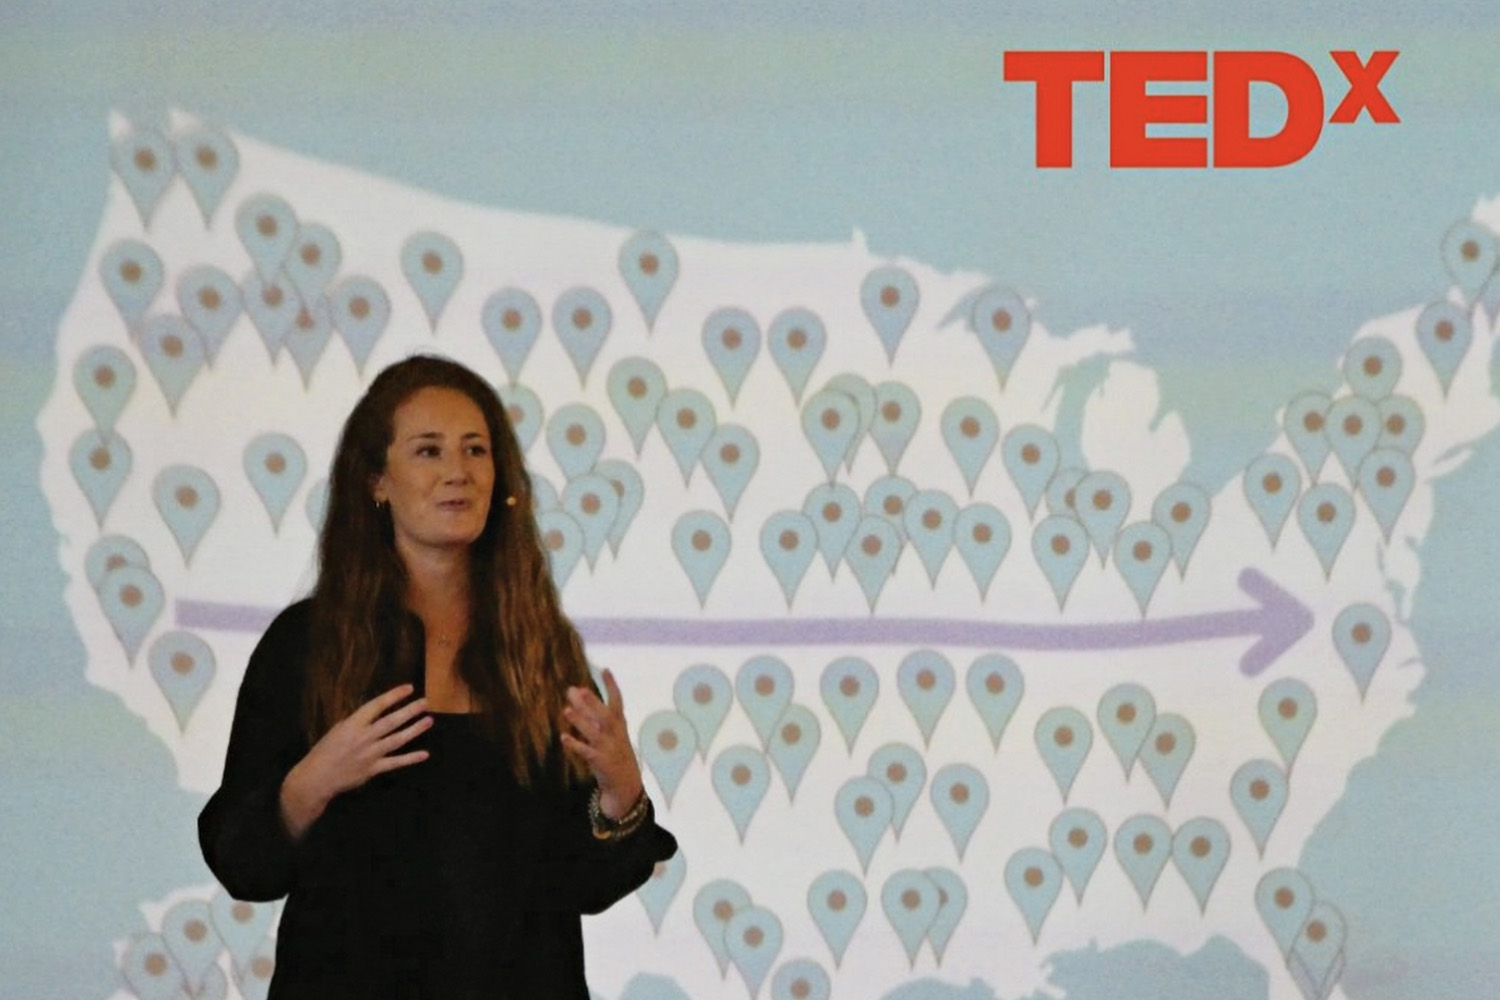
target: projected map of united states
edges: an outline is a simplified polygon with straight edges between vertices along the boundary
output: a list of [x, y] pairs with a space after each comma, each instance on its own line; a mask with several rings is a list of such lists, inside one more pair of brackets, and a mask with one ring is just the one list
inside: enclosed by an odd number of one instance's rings
[[[636, 896], [590, 924], [590, 979], [598, 997], [1019, 997], [1050, 989], [1058, 957], [1145, 942], [1188, 957], [1228, 943], [1279, 997], [1338, 997], [1350, 929], [1339, 903], [1298, 869], [1303, 845], [1389, 729], [1407, 715], [1426, 668], [1408, 625], [1435, 483], [1500, 419], [1488, 370], [1500, 297], [1493, 204], [1433, 227], [1452, 285], [1350, 333], [1336, 388], [1273, 401], [1280, 433], [1228, 484], [1184, 479], [1194, 445], [1121, 329], [1053, 330], [1022, 274], [945, 273], [863, 243], [736, 245], [614, 221], [563, 218], [461, 204], [177, 116], [167, 131], [111, 123], [111, 189], [97, 239], [57, 337], [60, 378], [39, 422], [70, 612], [89, 653], [88, 674], [171, 751], [183, 789], [215, 788], [240, 675], [260, 628], [310, 586], [327, 466], [341, 421], [375, 371], [416, 350], [458, 357], [499, 386], [528, 457], [554, 574], [596, 664], [620, 675], [650, 789], [684, 848]], [[141, 902], [142, 928], [120, 928], [121, 997], [262, 996], [274, 965], [275, 906], [234, 902], [212, 884]], [[1086, 363], [1106, 373], [1066, 405]]]

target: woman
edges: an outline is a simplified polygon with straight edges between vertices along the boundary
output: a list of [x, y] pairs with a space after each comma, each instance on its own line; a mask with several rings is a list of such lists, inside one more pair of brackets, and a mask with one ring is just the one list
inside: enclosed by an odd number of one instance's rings
[[657, 825], [631, 746], [616, 681], [606, 672], [607, 705], [593, 689], [578, 634], [564, 618], [536, 527], [522, 453], [496, 393], [477, 375], [453, 361], [419, 355], [381, 371], [348, 418], [334, 459], [315, 592], [276, 617], [251, 657], [240, 689], [222, 783], [198, 820], [202, 850], [213, 873], [237, 899], [268, 900], [286, 895], [270, 997], [587, 998], [579, 914], [599, 912], [639, 886], [676, 848], [672, 836]]

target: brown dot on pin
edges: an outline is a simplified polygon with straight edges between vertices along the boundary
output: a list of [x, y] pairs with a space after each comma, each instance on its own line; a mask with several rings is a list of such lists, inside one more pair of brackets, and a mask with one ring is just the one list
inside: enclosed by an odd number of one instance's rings
[[981, 545], [988, 544], [993, 539], [993, 530], [990, 525], [981, 523], [974, 526], [971, 533], [973, 540]]
[[199, 290], [197, 298], [200, 305], [207, 310], [214, 311], [220, 308], [222, 301], [221, 297], [217, 289], [210, 287], [204, 287]]
[[1054, 554], [1061, 556], [1067, 555], [1071, 548], [1071, 543], [1065, 535], [1059, 534], [1053, 536], [1051, 540], [1050, 546]]
[[789, 722], [784, 725], [781, 730], [782, 741], [789, 746], [794, 746], [800, 743], [803, 734], [800, 725], [794, 722]]
[[934, 688], [936, 684], [936, 677], [933, 671], [927, 668], [923, 668], [917, 673], [916, 680], [917, 687], [923, 690], [930, 690]]
[[588, 329], [593, 324], [593, 314], [587, 307], [579, 307], [574, 309], [571, 315], [571, 321], [575, 329], [582, 330]]
[[1006, 688], [1006, 681], [1003, 675], [996, 672], [992, 672], [986, 676], [984, 683], [986, 691], [992, 695], [998, 695], [1003, 693]]
[[658, 734], [657, 743], [660, 749], [669, 753], [675, 750], [679, 744], [679, 739], [675, 731], [670, 729], [664, 729]]
[[201, 168], [207, 171], [212, 171], [218, 168], [219, 162], [218, 153], [210, 146], [201, 144], [195, 148], [194, 159]]
[[743, 764], [736, 764], [731, 771], [731, 781], [737, 786], [747, 786], [753, 778], [749, 767]]
[[861, 690], [861, 684], [858, 678], [852, 675], [846, 675], [839, 680], [839, 690], [842, 695], [846, 697], [853, 697], [859, 694]]
[[892, 285], [887, 285], [882, 287], [879, 297], [881, 304], [887, 308], [893, 308], [899, 304], [901, 300], [901, 295], [899, 289]]
[[1071, 746], [1075, 739], [1075, 735], [1072, 728], [1068, 726], [1059, 726], [1054, 731], [1053, 735], [1054, 743], [1060, 747], [1066, 747]]
[[781, 549], [788, 552], [796, 550], [799, 545], [799, 537], [795, 531], [788, 529], [781, 532], [778, 541]]
[[124, 260], [119, 267], [119, 273], [121, 278], [128, 284], [135, 284], [142, 280], [143, 274], [143, 269], [137, 261], [133, 260]]
[[350, 301], [348, 305], [348, 311], [352, 317], [358, 320], [362, 320], [368, 317], [371, 311], [369, 300], [362, 296], [355, 296]]
[[967, 803], [971, 794], [968, 785], [962, 782], [957, 782], [949, 789], [949, 798], [956, 804], [961, 806]]
[[752, 948], [758, 948], [764, 941], [765, 934], [762, 928], [753, 925], [746, 928], [742, 936], [745, 944]]
[[998, 333], [1006, 333], [1011, 329], [1013, 321], [1009, 310], [998, 309], [992, 312], [990, 319], [990, 324], [993, 330]]
[[436, 275], [444, 269], [444, 264], [441, 255], [435, 251], [429, 250], [422, 255], [421, 264], [423, 270], [430, 274]]
[[1311, 433], [1318, 433], [1324, 428], [1324, 415], [1318, 412], [1307, 412], [1303, 418], [1303, 425], [1305, 430]]
[[660, 263], [658, 257], [652, 253], [646, 252], [639, 255], [638, 260], [638, 265], [642, 273], [648, 276], [653, 276], [658, 272]]
[[835, 430], [840, 426], [841, 420], [839, 413], [836, 409], [829, 407], [824, 410], [820, 417], [820, 422], [825, 429], [831, 431]]
[[915, 888], [908, 888], [902, 892], [900, 899], [902, 904], [905, 909], [914, 911], [920, 907], [921, 903], [921, 895]]
[[273, 475], [279, 475], [285, 471], [287, 467], [287, 461], [284, 455], [279, 452], [271, 452], [265, 456], [263, 464], [266, 470]]
[[859, 796], [854, 803], [854, 810], [855, 814], [862, 818], [867, 818], [873, 814], [875, 806], [873, 800], [866, 796]]
[[776, 690], [776, 684], [774, 678], [766, 675], [760, 675], [755, 678], [754, 685], [754, 689], [756, 694], [761, 697], [768, 697], [774, 694]]
[[826, 900], [828, 908], [834, 912], [839, 912], [845, 909], [848, 903], [848, 899], [845, 893], [841, 890], [835, 889], [829, 893]]
[[794, 351], [799, 351], [806, 347], [808, 338], [806, 331], [800, 328], [794, 328], [787, 334], [787, 345]]
[[732, 326], [727, 328], [722, 332], [721, 341], [724, 347], [731, 351], [736, 350], [742, 346], [743, 340], [743, 335], [738, 328]]
[[906, 767], [901, 762], [893, 762], [886, 768], [886, 776], [889, 781], [894, 784], [901, 784], [906, 781], [908, 774]]
[[1027, 886], [1034, 889], [1042, 885], [1044, 881], [1044, 874], [1038, 867], [1032, 866], [1025, 869], [1023, 876], [1023, 880]]
[[690, 430], [694, 428], [697, 422], [697, 415], [692, 409], [684, 407], [679, 409], [676, 416], [676, 421], [679, 427], [684, 430]]

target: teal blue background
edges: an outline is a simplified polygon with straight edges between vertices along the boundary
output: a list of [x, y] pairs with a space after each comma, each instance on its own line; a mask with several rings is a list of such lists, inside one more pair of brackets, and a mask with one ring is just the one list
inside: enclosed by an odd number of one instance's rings
[[[206, 879], [192, 825], [201, 798], [177, 791], [169, 755], [114, 698], [84, 683], [84, 651], [63, 606], [56, 533], [37, 483], [42, 447], [33, 422], [58, 374], [53, 335], [82, 274], [108, 189], [107, 116], [113, 108], [139, 121], [163, 121], [169, 106], [287, 148], [479, 203], [736, 241], [843, 241], [858, 227], [875, 252], [991, 274], [1038, 299], [1038, 318], [1056, 332], [1098, 322], [1132, 328], [1141, 359], [1161, 372], [1165, 404], [1183, 413], [1195, 445], [1190, 477], [1216, 488], [1273, 438], [1276, 408], [1299, 391], [1335, 385], [1337, 354], [1363, 321], [1440, 297], [1447, 283], [1437, 243], [1480, 197], [1500, 194], [1500, 9], [1493, 4], [1116, 2], [761, 4], [318, 2], [223, 5], [179, 1], [23, 3], [0, 10], [0, 457], [0, 899], [0, 997], [104, 997], [120, 985], [108, 942], [145, 929], [137, 903]], [[1345, 993], [1356, 998], [1500, 996], [1500, 863], [1493, 840], [1500, 825], [1500, 671], [1498, 665], [1500, 443], [1491, 440], [1441, 488], [1414, 624], [1429, 669], [1413, 719], [1394, 728], [1307, 848], [1301, 867], [1351, 921]], [[1302, 56], [1323, 75], [1331, 105], [1343, 91], [1329, 48], [1402, 51], [1383, 88], [1403, 123], [1330, 128], [1306, 161], [1274, 171], [1112, 171], [1107, 168], [1103, 88], [1079, 92], [1075, 169], [1043, 172], [1032, 168], [1032, 89], [1001, 82], [1004, 50], [1048, 48], [1279, 48]], [[1257, 977], [1216, 944], [1181, 966], [1148, 951], [1067, 957], [1057, 970], [1071, 997], [1120, 996], [1120, 983], [1139, 982], [1150, 997], [1256, 996]]]

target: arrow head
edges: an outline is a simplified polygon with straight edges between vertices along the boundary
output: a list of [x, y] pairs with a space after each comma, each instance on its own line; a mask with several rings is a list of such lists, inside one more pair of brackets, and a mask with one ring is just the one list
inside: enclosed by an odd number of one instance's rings
[[1261, 673], [1311, 629], [1314, 618], [1310, 609], [1289, 592], [1257, 570], [1246, 567], [1238, 578], [1239, 586], [1260, 605], [1256, 616], [1261, 638], [1243, 654], [1240, 665], [1243, 675], [1252, 677]]

